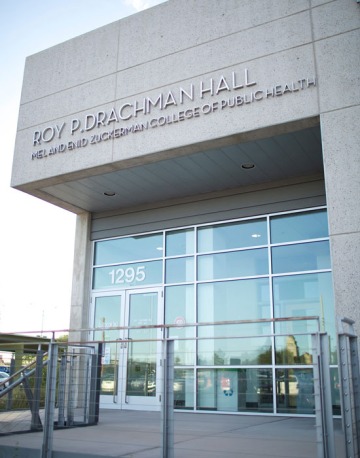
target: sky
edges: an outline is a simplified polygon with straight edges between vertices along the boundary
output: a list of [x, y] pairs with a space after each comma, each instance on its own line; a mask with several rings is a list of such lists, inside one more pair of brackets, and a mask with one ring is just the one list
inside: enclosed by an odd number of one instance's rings
[[0, 0], [0, 203], [1, 209], [0, 232], [1, 253], [0, 270], [0, 332], [32, 332], [40, 333], [51, 330], [65, 330], [69, 328], [72, 272], [75, 226], [75, 215], [10, 187], [12, 161], [25, 60], [28, 56], [92, 30], [163, 2], [162, 0]]

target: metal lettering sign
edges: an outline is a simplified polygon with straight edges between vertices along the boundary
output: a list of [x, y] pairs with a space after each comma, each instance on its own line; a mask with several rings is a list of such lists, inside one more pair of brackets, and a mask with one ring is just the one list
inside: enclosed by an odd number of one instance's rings
[[[76, 150], [149, 130], [183, 122], [226, 110], [240, 108], [258, 102], [301, 91], [316, 86], [316, 77], [300, 78], [296, 80], [263, 88], [257, 88], [258, 83], [250, 77], [249, 70], [245, 68], [242, 74], [234, 71], [229, 75], [222, 75], [216, 79], [212, 78], [196, 83], [190, 83], [186, 89], [180, 87], [166, 92], [162, 92], [155, 97], [146, 97], [116, 106], [107, 111], [103, 110], [86, 114], [81, 118], [74, 118], [69, 121], [47, 126], [43, 129], [35, 130], [32, 137], [32, 145], [34, 149], [30, 154], [32, 160], [48, 158], [55, 155]], [[170, 107], [180, 107], [194, 101], [194, 106], [178, 110], [170, 114], [162, 113]], [[64, 142], [61, 138], [66, 135], [74, 139]], [[241, 95], [234, 92], [242, 90]]]

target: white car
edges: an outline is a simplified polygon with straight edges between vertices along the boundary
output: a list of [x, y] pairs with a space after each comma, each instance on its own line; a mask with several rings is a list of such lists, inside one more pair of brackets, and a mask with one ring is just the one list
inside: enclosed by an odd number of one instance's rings
[[[0, 391], [1, 391], [7, 387], [8, 387], [9, 383], [10, 382], [6, 382], [7, 380], [10, 376], [8, 373], [1, 371], [0, 372], [0, 383], [1, 383], [0, 387]], [[4, 382], [6, 383], [3, 383]]]

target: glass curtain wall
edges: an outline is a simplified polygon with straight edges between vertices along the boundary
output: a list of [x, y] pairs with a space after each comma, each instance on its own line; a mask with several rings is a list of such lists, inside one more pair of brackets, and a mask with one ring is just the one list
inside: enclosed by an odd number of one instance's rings
[[[215, 223], [166, 231], [148, 235], [107, 240], [95, 243], [93, 290], [103, 290], [140, 287], [148, 285], [164, 285], [165, 324], [172, 326], [168, 332], [175, 341], [175, 408], [193, 410], [295, 414], [314, 414], [314, 405], [311, 340], [310, 333], [319, 329], [328, 332], [330, 339], [334, 413], [339, 412], [334, 309], [327, 218], [326, 209], [320, 208], [235, 221]], [[315, 317], [320, 320], [286, 320], [272, 324], [270, 318]], [[188, 326], [195, 323], [199, 326]]]

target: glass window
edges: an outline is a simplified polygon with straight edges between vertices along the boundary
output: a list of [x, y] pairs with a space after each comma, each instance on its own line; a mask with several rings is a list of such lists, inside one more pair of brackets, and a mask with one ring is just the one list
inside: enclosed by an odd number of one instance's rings
[[270, 318], [270, 306], [269, 281], [268, 278], [254, 279], [198, 284], [198, 322], [216, 322], [221, 321], [259, 319], [264, 318]]
[[178, 258], [170, 259], [166, 260], [166, 266], [165, 270], [166, 274], [166, 283], [177, 283], [194, 281], [194, 257], [185, 257], [183, 258]]
[[[156, 340], [157, 333], [157, 329], [153, 327], [152, 328], [134, 329], [129, 329], [129, 341], [128, 346], [126, 395], [131, 396], [139, 396], [154, 397], [156, 394], [156, 354], [157, 344]], [[129, 327], [149, 326], [157, 324], [158, 294], [155, 292], [132, 294], [129, 301]]]
[[150, 259], [162, 257], [163, 253], [163, 237], [161, 233], [156, 234], [128, 237], [95, 242], [94, 265], [117, 264], [119, 263]]
[[272, 269], [274, 274], [281, 273], [296, 272], [326, 269], [330, 269], [330, 256], [329, 241], [324, 241], [320, 242], [316, 242], [300, 244], [272, 247]]
[[190, 324], [195, 322], [194, 285], [180, 285], [165, 288], [165, 324], [177, 326], [169, 328], [169, 337], [175, 338], [174, 347], [174, 358], [176, 366], [194, 364], [195, 358], [195, 344], [194, 340], [180, 340], [182, 339], [193, 338], [195, 334], [195, 327], [185, 327], [180, 324]]
[[[206, 366], [243, 365], [269, 365], [272, 361], [272, 346], [270, 337], [264, 337], [232, 338], [218, 338], [226, 335], [241, 336], [245, 325], [228, 325], [224, 331], [225, 326], [202, 326], [199, 330], [198, 353], [198, 364]], [[259, 333], [258, 327], [254, 326], [254, 335]], [[208, 337], [202, 341], [201, 337]], [[249, 329], [244, 332], [248, 333]]]
[[219, 279], [264, 275], [268, 274], [268, 252], [265, 248], [263, 249], [248, 250], [242, 251], [216, 254], [212, 255], [203, 255], [198, 257], [198, 279], [201, 281]]
[[[210, 322], [218, 322], [240, 320], [251, 320], [265, 318], [270, 318], [270, 308], [269, 285], [268, 279], [251, 279], [245, 280], [198, 284], [198, 319], [199, 323]], [[234, 339], [230, 337], [243, 336], [256, 336], [271, 333], [270, 323], [255, 323], [253, 324], [233, 324], [199, 327], [199, 337], [205, 338], [198, 341], [198, 363], [206, 365], [243, 364], [271, 364], [271, 344], [268, 338], [263, 337], [244, 339]]]
[[333, 409], [333, 415], [341, 415], [340, 389], [339, 372], [337, 367], [332, 367], [334, 368], [330, 368], [331, 390], [332, 401]]
[[237, 412], [273, 412], [273, 392], [272, 369], [265, 369], [245, 368], [243, 369], [216, 369], [198, 370], [197, 375], [197, 408], [200, 410], [207, 410]]
[[[280, 336], [275, 338], [275, 345], [276, 353], [275, 351], [276, 364], [283, 365], [310, 365], [313, 363], [311, 335], [297, 335], [297, 333], [285, 336]], [[302, 322], [294, 322], [295, 328], [297, 324], [298, 329], [305, 324], [308, 329], [312, 326], [307, 322], [300, 324]], [[313, 323], [313, 327], [316, 328], [315, 323]], [[280, 328], [286, 326], [277, 326]]]
[[[117, 393], [119, 365], [119, 348], [112, 341], [119, 337], [119, 331], [109, 330], [110, 326], [119, 326], [120, 316], [127, 316], [121, 308], [127, 303], [124, 296], [115, 296], [115, 290], [139, 288], [126, 296], [130, 298], [129, 325], [157, 324], [157, 293], [146, 293], [146, 286], [164, 285], [164, 322], [168, 327], [168, 336], [174, 340], [174, 408], [179, 409], [233, 412], [274, 412], [276, 399], [276, 412], [282, 414], [314, 414], [313, 361], [311, 334], [319, 330], [328, 334], [331, 366], [331, 388], [334, 414], [340, 414], [339, 381], [337, 369], [336, 333], [327, 216], [326, 209], [320, 209], [237, 221], [164, 231], [154, 234], [127, 237], [95, 242], [94, 251], [93, 288], [110, 290], [102, 297], [95, 297], [95, 326], [105, 328], [94, 332], [94, 338], [105, 341], [101, 391], [102, 395]], [[152, 396], [156, 395], [157, 343], [147, 341], [153, 336], [152, 331], [130, 329], [129, 334], [126, 389], [127, 396]], [[277, 323], [265, 321], [273, 317], [287, 319]]]
[[305, 414], [313, 414], [315, 405], [314, 398], [314, 392], [313, 373], [312, 369], [278, 369], [276, 372], [276, 387], [277, 409], [278, 413]]
[[271, 237], [271, 243], [282, 243], [328, 237], [328, 231], [327, 214], [326, 210], [319, 210], [321, 211], [302, 212], [288, 215], [276, 216], [272, 217], [270, 221]]
[[230, 223], [203, 227], [198, 229], [198, 251], [199, 253], [203, 252], [229, 250], [238, 248], [253, 247], [267, 244], [267, 225], [265, 219]]
[[94, 336], [94, 340], [114, 340], [118, 337], [119, 331], [115, 330], [107, 330], [106, 328], [119, 327], [120, 325], [121, 304], [121, 300], [122, 296], [117, 295], [115, 296], [110, 296], [96, 297], [95, 300], [94, 327], [97, 328], [105, 328], [104, 330], [99, 331], [95, 331]]
[[93, 289], [123, 289], [138, 286], [162, 284], [162, 261], [151, 261], [147, 262], [137, 263], [95, 268], [93, 276]]
[[193, 254], [194, 252], [194, 229], [185, 229], [187, 230], [172, 231], [166, 233], [166, 256], [173, 256]]
[[[335, 316], [332, 283], [332, 277], [330, 272], [323, 273], [296, 275], [273, 278], [274, 312], [275, 317], [301, 317], [312, 316], [319, 317], [319, 324], [315, 321], [303, 320], [305, 321], [288, 321], [276, 324], [276, 333], [287, 334], [291, 337], [277, 338], [277, 363], [288, 364], [289, 359], [294, 358], [294, 363], [307, 363], [306, 360], [311, 356], [311, 343], [308, 336], [302, 336], [297, 334], [316, 332], [320, 324], [320, 330], [328, 332], [330, 340], [331, 359], [332, 363], [336, 363], [337, 356], [336, 349]], [[294, 338], [295, 335], [295, 342], [291, 343], [288, 339]], [[291, 348], [290, 355], [288, 349], [289, 344]]]

